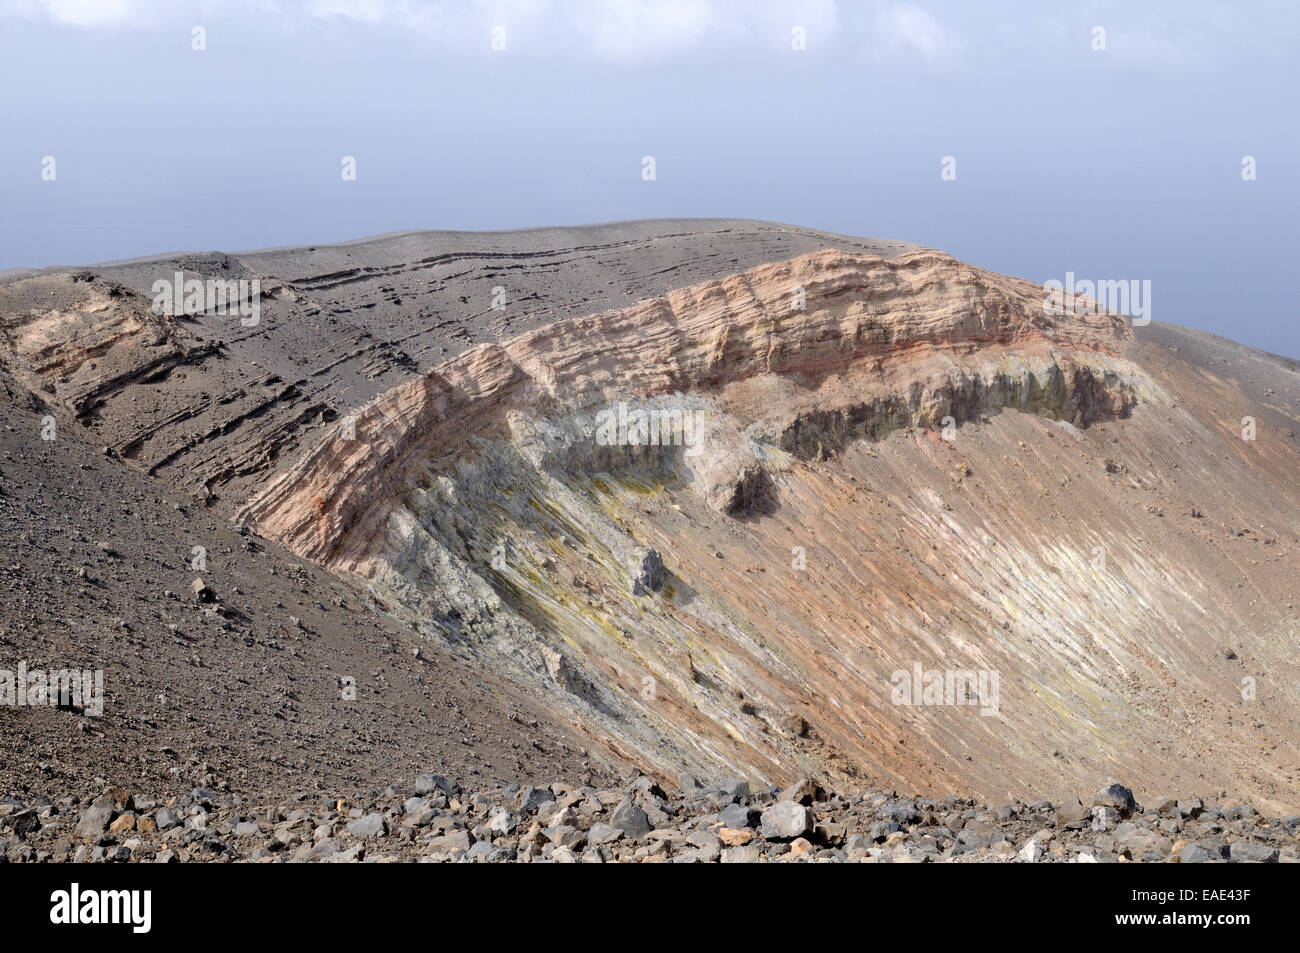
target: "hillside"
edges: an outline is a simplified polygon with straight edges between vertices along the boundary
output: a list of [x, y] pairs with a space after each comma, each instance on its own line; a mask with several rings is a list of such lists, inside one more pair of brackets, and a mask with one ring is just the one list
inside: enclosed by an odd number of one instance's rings
[[[856, 239], [765, 223], [701, 220], [494, 233], [408, 233], [348, 244], [234, 254], [197, 254], [11, 275], [0, 285], [0, 358], [7, 394], [0, 472], [6, 655], [33, 661], [75, 656], [103, 662], [110, 703], [101, 722], [54, 710], [7, 712], [10, 784], [54, 788], [74, 778], [167, 772], [168, 760], [211, 762], [229, 783], [288, 791], [313, 779], [364, 786], [417, 770], [608, 777], [634, 766], [670, 783], [682, 771], [783, 785], [811, 775], [840, 791], [882, 786], [934, 797], [1053, 799], [1123, 777], [1142, 799], [1171, 791], [1222, 792], [1283, 813], [1299, 811], [1300, 667], [1296, 654], [1298, 365], [1171, 324], [1132, 328], [1120, 315], [1047, 315], [1040, 288], [907, 243]], [[150, 288], [176, 273], [260, 282], [262, 313], [252, 327], [225, 313], [157, 315]], [[897, 674], [919, 670], [997, 675], [993, 705], [898, 704]], [[627, 415], [665, 421], [680, 440], [657, 446], [627, 435]], [[193, 599], [192, 546], [208, 550], [207, 582], [224, 612]], [[368, 705], [339, 706], [336, 679], [345, 670], [370, 691]], [[42, 416], [54, 417], [60, 438], [41, 441]]]

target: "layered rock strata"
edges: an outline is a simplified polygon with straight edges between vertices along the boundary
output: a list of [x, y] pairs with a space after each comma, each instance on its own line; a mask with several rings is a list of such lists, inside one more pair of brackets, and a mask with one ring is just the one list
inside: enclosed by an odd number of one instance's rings
[[[1116, 356], [1116, 346], [1130, 333], [1122, 316], [1105, 314], [1052, 319], [1044, 311], [1041, 289], [1027, 282], [975, 269], [937, 252], [917, 252], [891, 259], [825, 251], [684, 289], [622, 309], [551, 324], [504, 344], [478, 346], [388, 393], [357, 412], [242, 510], [242, 518], [309, 558], [347, 570], [363, 570], [418, 468], [440, 469], [464, 453], [473, 439], [503, 435], [510, 411], [546, 418], [580, 413], [615, 402], [672, 394], [708, 394], [723, 411], [766, 420], [777, 428], [781, 448], [801, 457], [824, 455], [854, 436], [877, 437], [904, 426], [934, 426], [950, 415], [957, 423], [1003, 405], [1052, 414], [1078, 425], [1126, 413], [1135, 401], [1134, 369]], [[752, 494], [754, 471], [740, 465], [739, 494], [723, 492], [723, 508], [743, 507]], [[767, 407], [755, 406], [755, 380], [780, 380], [781, 402]]]

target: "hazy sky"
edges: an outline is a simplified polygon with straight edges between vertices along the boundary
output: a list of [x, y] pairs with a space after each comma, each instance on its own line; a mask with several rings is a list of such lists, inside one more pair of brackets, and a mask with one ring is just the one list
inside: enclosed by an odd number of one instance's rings
[[[950, 2], [727, 0], [519, 0], [443, 2], [384, 0], [0, 0], [0, 268], [83, 263], [176, 250], [237, 249], [342, 240], [406, 228], [489, 229], [671, 216], [742, 216], [921, 242], [986, 267], [1035, 279], [1150, 279], [1153, 318], [1211, 330], [1264, 349], [1300, 357], [1292, 273], [1300, 208], [1297, 94], [1300, 6], [1291, 2]], [[341, 177], [343, 156], [356, 159], [356, 181]], [[955, 158], [956, 180], [941, 178], [944, 156]], [[655, 157], [655, 181], [641, 177], [644, 156]], [[1256, 180], [1242, 179], [1246, 156], [1254, 157]]]

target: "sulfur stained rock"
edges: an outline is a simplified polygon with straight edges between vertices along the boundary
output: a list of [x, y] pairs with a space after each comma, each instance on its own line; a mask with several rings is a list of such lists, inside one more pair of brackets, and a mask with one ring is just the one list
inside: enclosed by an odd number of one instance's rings
[[666, 577], [662, 560], [659, 553], [653, 549], [648, 551], [642, 559], [636, 576], [633, 583], [633, 594], [639, 596], [647, 595], [652, 592], [658, 592], [663, 589]]

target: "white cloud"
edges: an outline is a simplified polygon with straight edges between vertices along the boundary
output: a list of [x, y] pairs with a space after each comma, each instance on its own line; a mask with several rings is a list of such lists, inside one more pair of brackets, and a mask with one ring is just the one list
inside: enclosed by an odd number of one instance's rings
[[469, 2], [408, 3], [401, 0], [308, 0], [303, 12], [310, 17], [343, 17], [373, 23], [387, 22], [403, 29], [416, 31], [445, 46], [458, 47], [485, 37], [492, 26], [504, 26], [512, 48], [593, 55], [610, 62], [637, 64], [710, 47], [789, 47], [791, 30], [800, 25], [808, 32], [810, 44], [829, 42], [837, 26], [836, 0], [476, 0]]
[[[274, 0], [151, 0], [0, 0], [0, 19], [17, 18], [51, 21], [58, 24], [80, 27], [150, 28], [164, 21], [183, 21], [188, 24], [279, 12], [284, 5]], [[294, 6], [301, 6], [302, 0], [295, 0]]]
[[487, 48], [492, 27], [505, 27], [509, 49], [560, 55], [588, 55], [612, 62], [633, 65], [708, 48], [789, 48], [792, 28], [804, 27], [809, 49], [833, 44], [838, 26], [835, 0], [229, 0], [186, 3], [175, 0], [0, 0], [0, 16], [21, 16], [80, 26], [147, 26], [162, 20], [195, 19], [204, 23], [265, 13], [288, 23], [350, 21], [417, 34], [446, 49]]
[[604, 58], [619, 61], [636, 61], [656, 56], [676, 54], [696, 46], [716, 25], [718, 5], [707, 0], [608, 0], [608, 2], [584, 3], [575, 8], [574, 25], [578, 33], [593, 51]]
[[506, 27], [509, 51], [524, 56], [594, 60], [630, 66], [685, 57], [755, 51], [790, 51], [792, 28], [803, 27], [810, 58], [835, 48], [863, 50], [870, 61], [897, 69], [938, 71], [1001, 63], [1017, 58], [1057, 58], [1070, 49], [1080, 56], [1088, 53], [1089, 23], [1107, 26], [1109, 56], [1119, 63], [1154, 69], [1202, 68], [1230, 54], [1266, 49], [1274, 55], [1287, 55], [1295, 30], [1283, 0], [1268, 4], [1258, 23], [1244, 21], [1230, 10], [1198, 4], [1192, 17], [1181, 0], [1154, 0], [1137, 10], [1121, 4], [1084, 2], [1044, 7], [1034, 0], [1018, 0], [1013, 12], [994, 18], [957, 0], [859, 0], [838, 6], [836, 0], [0, 0], [0, 20], [14, 17], [66, 27], [127, 30], [226, 23], [265, 32], [279, 29], [292, 33], [313, 23], [318, 29], [344, 31], [354, 24], [410, 35], [449, 53], [487, 51], [494, 26]]
[[99, 26], [129, 22], [140, 15], [140, 4], [133, 0], [4, 0], [0, 5], [0, 17], [16, 17], [30, 19], [49, 18], [61, 23], [78, 26]]
[[941, 25], [930, 12], [914, 4], [889, 2], [876, 4], [873, 34], [868, 43], [868, 54], [874, 61], [896, 65], [919, 65], [934, 69], [946, 69], [959, 65], [963, 47], [959, 37]]
[[391, 17], [393, 5], [389, 0], [307, 0], [304, 6], [304, 11], [308, 16], [317, 18], [340, 17], [366, 22], [379, 23]]

